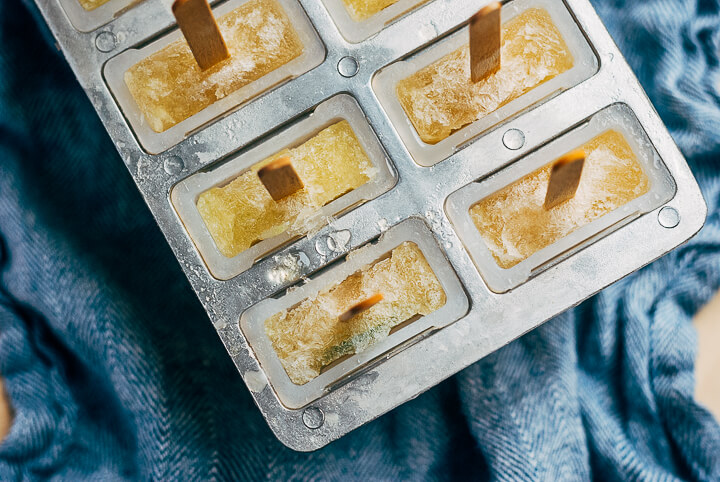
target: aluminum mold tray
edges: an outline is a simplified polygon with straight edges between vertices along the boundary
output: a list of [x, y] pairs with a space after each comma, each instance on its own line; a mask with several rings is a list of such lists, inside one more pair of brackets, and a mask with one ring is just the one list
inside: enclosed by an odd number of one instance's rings
[[[566, 5], [597, 56], [599, 68], [594, 76], [574, 87], [499, 124], [456, 150], [450, 157], [429, 168], [415, 164], [370, 85], [376, 72], [461, 26], [486, 0], [433, 0], [413, 10], [364, 42], [350, 44], [339, 32], [323, 3], [316, 0], [298, 0], [321, 38], [327, 53], [323, 63], [309, 72], [270, 91], [188, 137], [159, 155], [149, 155], [142, 149], [107, 86], [101, 71], [108, 60], [127, 49], [142, 45], [175, 26], [167, 0], [146, 0], [90, 33], [75, 30], [58, 0], [36, 0], [60, 47], [90, 99], [240, 373], [273, 432], [286, 445], [301, 452], [317, 449], [401, 404], [690, 239], [703, 225], [707, 209], [696, 182], [684, 159], [588, 0], [566, 0]], [[468, 313], [458, 321], [403, 350], [395, 350], [385, 362], [370, 364], [365, 372], [333, 387], [325, 396], [300, 409], [288, 409], [279, 401], [238, 324], [245, 310], [382, 234], [385, 229], [411, 217], [423, 217], [457, 274], [471, 302]], [[631, 108], [676, 184], [676, 194], [669, 202], [638, 218], [502, 295], [488, 289], [445, 213], [446, 197], [473, 181], [481, 180], [529, 153], [608, 106], [620, 103]], [[212, 277], [168, 199], [172, 187], [188, 176], [233, 153], [338, 93], [348, 93], [356, 99], [397, 171], [399, 180], [393, 190], [352, 210], [309, 237], [302, 238], [254, 264], [250, 269], [225, 282]], [[286, 270], [288, 259], [301, 259], [297, 270]]]

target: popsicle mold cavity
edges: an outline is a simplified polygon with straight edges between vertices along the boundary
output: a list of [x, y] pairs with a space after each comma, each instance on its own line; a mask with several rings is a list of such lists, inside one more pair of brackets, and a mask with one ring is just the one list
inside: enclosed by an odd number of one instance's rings
[[[272, 132], [266, 133], [263, 139], [220, 162], [194, 173], [173, 186], [170, 195], [172, 204], [213, 276], [223, 280], [230, 279], [248, 269], [256, 262], [297, 238], [317, 232], [334, 219], [391, 189], [397, 180], [386, 154], [355, 99], [347, 94], [338, 94]], [[285, 196], [274, 200], [258, 174], [263, 167], [282, 158], [287, 158], [302, 187], [298, 191], [290, 190]]]
[[[675, 196], [676, 184], [634, 113], [627, 105], [618, 103], [607, 107], [589, 117], [572, 130], [559, 136], [480, 182], [473, 182], [450, 194], [445, 203], [446, 212], [482, 277], [492, 291], [503, 294], [562, 262], [582, 263], [586, 256], [578, 253], [588, 247], [590, 259], [599, 255], [595, 244], [605, 244], [605, 238], [632, 222], [646, 222], [637, 219], [665, 204]], [[576, 149], [583, 149], [586, 157], [576, 193], [573, 197], [549, 209], [544, 206], [552, 167], [559, 158]], [[603, 253], [609, 257], [615, 253]]]
[[[288, 231], [293, 235], [308, 232], [305, 222], [320, 208], [371, 180], [377, 172], [348, 122], [343, 120], [324, 129], [310, 139], [295, 148], [283, 150], [260, 162], [225, 186], [213, 188], [200, 194], [197, 203], [197, 208], [221, 253], [229, 258], [242, 252], [261, 240], [271, 238]], [[304, 188], [278, 201], [274, 201], [260, 180], [257, 174], [260, 169], [274, 160], [288, 155], [295, 170], [304, 184]]]
[[466, 45], [402, 80], [397, 84], [397, 95], [403, 108], [423, 142], [434, 144], [448, 137], [455, 131], [494, 111], [538, 86], [571, 69], [574, 64], [573, 56], [564, 39], [546, 10], [538, 8], [530, 8], [504, 24], [502, 30], [501, 67], [499, 71], [476, 83], [470, 81], [469, 47]]
[[231, 54], [230, 58], [204, 71], [199, 68], [184, 38], [175, 41], [131, 67], [125, 74], [124, 79], [127, 87], [150, 127], [156, 132], [162, 132], [179, 123], [239, 89], [300, 56], [303, 51], [303, 44], [282, 7], [275, 0], [250, 0], [218, 19], [218, 24]]
[[587, 155], [579, 186], [575, 197], [549, 210], [544, 209], [543, 205], [553, 162], [472, 206], [470, 212], [472, 220], [500, 268], [510, 268], [579, 228], [647, 193], [650, 188], [649, 179], [642, 169], [635, 154], [623, 135], [615, 130], [609, 130], [593, 139], [581, 147]]
[[[461, 319], [469, 309], [467, 294], [437, 241], [423, 220], [419, 218], [409, 218], [391, 227], [376, 240], [351, 250], [345, 259], [274, 297], [265, 299], [247, 309], [241, 316], [240, 327], [275, 392], [286, 407], [299, 408], [366, 374], [389, 359], [412, 350], [439, 331]], [[368, 303], [365, 310], [344, 317], [351, 308], [377, 297], [379, 293], [383, 299], [375, 304]]]
[[[371, 345], [387, 337], [392, 328], [418, 315], [425, 316], [441, 308], [446, 303], [446, 295], [440, 283], [417, 245], [411, 242], [405, 242], [391, 251], [389, 257], [356, 272], [335, 286], [325, 290], [293, 307], [275, 314], [265, 322], [265, 330], [285, 370], [293, 383], [300, 385], [305, 384], [319, 375], [323, 367], [346, 355], [361, 352]], [[339, 321], [338, 317], [354, 305], [377, 293], [383, 294], [383, 300], [346, 322]]]

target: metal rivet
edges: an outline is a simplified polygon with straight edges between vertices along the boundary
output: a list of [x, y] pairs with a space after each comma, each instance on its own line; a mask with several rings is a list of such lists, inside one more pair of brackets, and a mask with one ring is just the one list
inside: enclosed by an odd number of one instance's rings
[[660, 225], [666, 228], [670, 229], [674, 228], [678, 226], [680, 222], [680, 217], [679, 213], [675, 208], [668, 206], [661, 208], [658, 214], [658, 221]]
[[324, 413], [317, 407], [312, 406], [304, 409], [302, 416], [303, 422], [307, 428], [314, 429], [318, 429], [323, 425], [324, 421]]
[[509, 129], [503, 136], [502, 140], [505, 147], [511, 150], [519, 150], [524, 146], [525, 142], [525, 135], [521, 130], [517, 129]]
[[174, 155], [165, 159], [164, 164], [164, 169], [168, 174], [173, 175], [179, 174], [185, 167], [182, 158], [176, 155]]
[[350, 56], [346, 56], [341, 59], [338, 63], [337, 68], [339, 73], [344, 77], [348, 78], [352, 77], [356, 75], [359, 69], [358, 63], [356, 59]]
[[116, 39], [115, 35], [111, 32], [107, 31], [103, 31], [97, 35], [95, 43], [98, 50], [105, 53], [110, 52], [115, 49], [116, 45]]

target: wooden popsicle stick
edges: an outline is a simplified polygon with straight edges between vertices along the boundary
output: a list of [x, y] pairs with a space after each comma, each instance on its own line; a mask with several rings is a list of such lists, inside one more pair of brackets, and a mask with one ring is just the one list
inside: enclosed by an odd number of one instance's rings
[[563, 156], [555, 162], [551, 169], [549, 182], [544, 204], [544, 209], [549, 210], [575, 196], [580, 180], [583, 169], [586, 156], [585, 152], [580, 149], [571, 152]]
[[205, 70], [230, 57], [229, 52], [207, 0], [175, 0], [172, 6], [172, 11], [183, 34], [189, 45], [195, 59], [201, 69]]
[[293, 167], [289, 156], [283, 156], [273, 161], [259, 170], [258, 175], [262, 183], [274, 200], [278, 201], [298, 191], [305, 186]]
[[339, 322], [347, 322], [359, 314], [365, 311], [381, 301], [382, 301], [383, 295], [379, 293], [374, 295], [363, 301], [358, 303], [345, 312], [339, 316]]
[[501, 64], [501, 3], [493, 2], [480, 10], [469, 19], [469, 39], [471, 81], [475, 83], [498, 71]]

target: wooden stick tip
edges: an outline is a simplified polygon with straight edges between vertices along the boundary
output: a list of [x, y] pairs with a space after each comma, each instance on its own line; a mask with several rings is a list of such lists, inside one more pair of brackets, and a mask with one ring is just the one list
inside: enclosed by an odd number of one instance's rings
[[290, 156], [283, 156], [272, 161], [258, 171], [258, 177], [273, 199], [278, 201], [304, 188], [304, 184], [292, 165]]
[[499, 2], [494, 2], [481, 9], [469, 19], [469, 49], [471, 82], [476, 83], [499, 71], [501, 64], [502, 30], [501, 21], [501, 11], [502, 7]]
[[573, 198], [577, 191], [584, 166], [586, 155], [585, 151], [581, 149], [576, 149], [564, 155], [555, 161], [550, 170], [550, 176], [544, 204], [544, 209], [549, 210]]
[[489, 4], [482, 8], [471, 17], [471, 21], [480, 19], [501, 9], [502, 7], [501, 3], [496, 1]]
[[586, 159], [586, 152], [582, 149], [576, 149], [566, 154], [560, 158], [555, 162], [554, 166], [561, 165], [570, 164], [578, 161]]
[[349, 309], [345, 312], [339, 316], [339, 322], [347, 322], [356, 316], [372, 307], [384, 299], [383, 295], [380, 293], [376, 293], [365, 300], [358, 303], [354, 305]]

